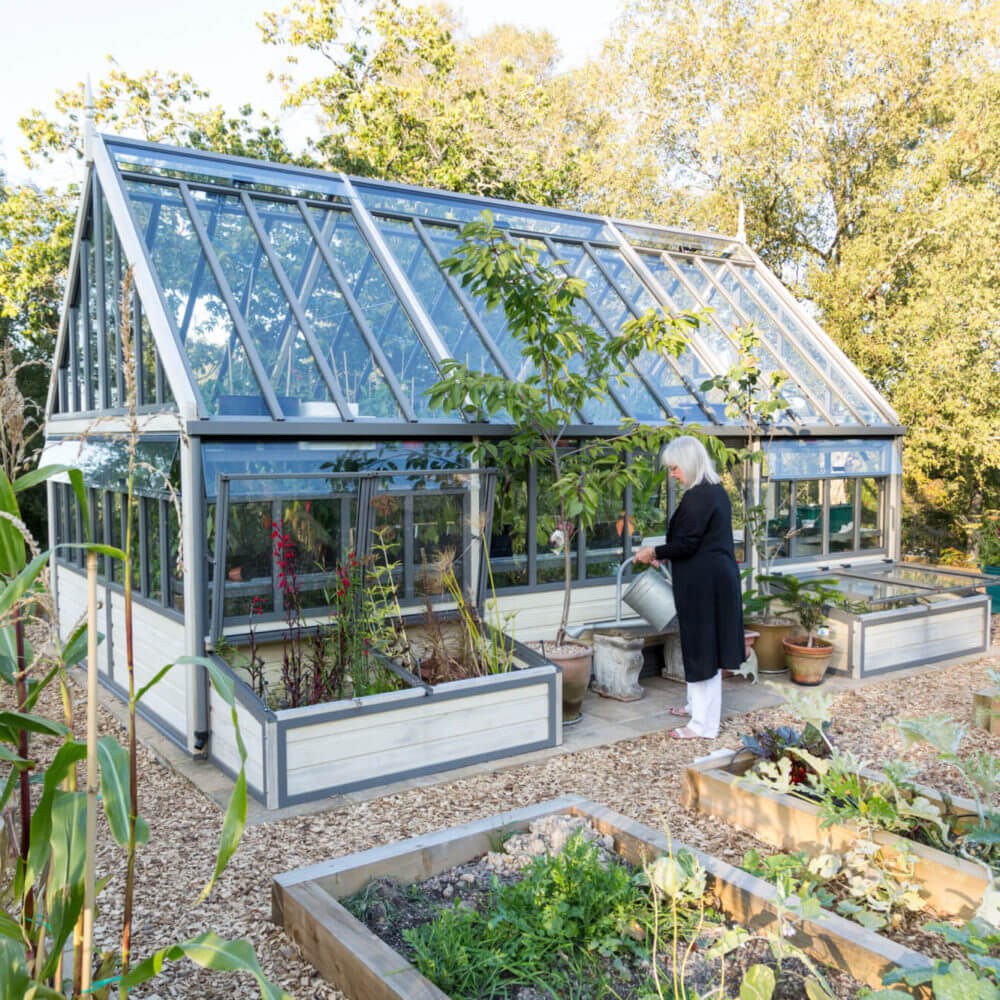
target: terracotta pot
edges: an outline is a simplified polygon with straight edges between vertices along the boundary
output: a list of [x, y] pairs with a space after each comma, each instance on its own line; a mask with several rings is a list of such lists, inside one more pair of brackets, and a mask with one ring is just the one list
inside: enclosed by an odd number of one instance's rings
[[784, 639], [785, 660], [789, 670], [790, 679], [795, 683], [808, 686], [815, 686], [822, 682], [833, 652], [833, 644], [823, 639], [814, 639], [814, 646], [807, 646], [808, 638], [804, 636], [799, 636], [792, 639]]
[[760, 673], [779, 673], [785, 670], [785, 657], [782, 641], [791, 635], [797, 626], [792, 620], [779, 618], [768, 622], [754, 621], [749, 623], [758, 635], [754, 645]]
[[571, 724], [582, 718], [580, 709], [590, 681], [593, 652], [589, 647], [582, 645], [572, 646], [572, 651], [565, 645], [558, 654], [545, 651], [545, 656], [562, 670], [563, 725]]
[[753, 649], [755, 642], [759, 637], [760, 633], [756, 631], [746, 630], [744, 631], [745, 651], [745, 659], [749, 659], [751, 652]]

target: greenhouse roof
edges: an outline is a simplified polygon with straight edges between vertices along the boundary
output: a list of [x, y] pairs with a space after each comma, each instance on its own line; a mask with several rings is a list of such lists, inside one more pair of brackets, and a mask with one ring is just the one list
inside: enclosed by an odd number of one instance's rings
[[[150, 330], [171, 392], [185, 416], [229, 421], [250, 418], [286, 422], [326, 422], [333, 425], [461, 423], [461, 418], [430, 410], [426, 394], [447, 358], [516, 380], [523, 367], [519, 344], [507, 329], [502, 308], [489, 311], [440, 266], [460, 239], [460, 227], [489, 209], [497, 226], [537, 247], [545, 262], [587, 282], [582, 318], [611, 335], [628, 319], [650, 310], [709, 313], [679, 358], [644, 353], [634, 364], [633, 379], [583, 418], [583, 425], [613, 426], [627, 416], [652, 425], [672, 419], [720, 428], [732, 423], [717, 396], [703, 394], [699, 385], [737, 363], [737, 330], [753, 323], [761, 339], [759, 361], [764, 371], [790, 375], [782, 391], [791, 406], [783, 418], [790, 431], [811, 434], [898, 425], [896, 414], [742, 240], [553, 209], [536, 207], [120, 138], [95, 136], [89, 212], [82, 212], [76, 242], [111, 246], [133, 266], [144, 329]], [[91, 289], [89, 303], [71, 288], [66, 300], [85, 318], [114, 313], [113, 299]], [[76, 371], [88, 401], [76, 410], [108, 408], [116, 392]], [[90, 282], [112, 270], [112, 250], [93, 259]], [[62, 334], [59, 354], [64, 370], [78, 365]], [[94, 360], [115, 349], [110, 337], [101, 336]]]

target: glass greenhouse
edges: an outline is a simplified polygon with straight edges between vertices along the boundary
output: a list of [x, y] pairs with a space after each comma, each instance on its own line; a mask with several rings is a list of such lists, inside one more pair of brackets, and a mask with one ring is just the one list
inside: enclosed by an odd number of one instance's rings
[[[760, 337], [759, 360], [764, 372], [786, 371], [786, 410], [771, 441], [762, 491], [775, 570], [838, 568], [881, 614], [926, 615], [947, 609], [964, 615], [942, 657], [983, 638], [983, 600], [963, 579], [900, 578], [900, 423], [895, 412], [741, 239], [479, 198], [107, 136], [93, 136], [49, 398], [46, 461], [79, 466], [89, 491], [94, 535], [119, 545], [127, 511], [129, 399], [134, 403], [135, 458], [132, 584], [144, 622], [137, 632], [136, 667], [151, 674], [170, 658], [245, 643], [251, 614], [263, 631], [285, 627], [284, 568], [271, 536], [277, 526], [293, 547], [306, 618], [330, 607], [326, 581], [349, 554], [367, 552], [374, 534], [386, 543], [403, 612], [428, 601], [427, 562], [444, 548], [455, 551], [459, 583], [472, 603], [482, 599], [487, 554], [499, 611], [516, 641], [550, 636], [558, 619], [563, 560], [550, 542], [556, 516], [541, 474], [471, 468], [464, 443], [510, 433], [502, 422], [477, 422], [430, 408], [426, 394], [447, 358], [515, 380], [527, 369], [500, 309], [489, 311], [441, 267], [465, 225], [488, 207], [497, 226], [538, 248], [544, 261], [586, 281], [585, 320], [609, 334], [648, 310], [710, 312], [680, 357], [640, 355], [627, 385], [581, 417], [568, 436], [589, 439], [613, 435], [626, 417], [651, 425], [681, 422], [736, 445], [744, 432], [702, 383], [737, 362], [737, 330], [752, 323]], [[673, 500], [665, 486], [653, 496], [610, 495], [594, 529], [574, 534], [574, 621], [611, 617], [616, 569], [638, 543], [661, 540]], [[146, 711], [171, 738], [192, 751], [206, 745], [222, 767], [234, 767], [199, 667], [174, 668]], [[254, 789], [264, 799], [285, 804], [318, 792], [279, 774], [299, 732], [265, 704], [245, 698], [245, 723], [279, 732], [273, 749], [262, 739]], [[104, 681], [119, 692], [123, 686], [121, 568], [109, 560], [102, 566], [106, 636], [101, 652]], [[66, 481], [49, 486], [52, 541], [81, 539], [83, 516]], [[71, 625], [82, 607], [82, 556], [69, 554], [57, 564], [60, 619]], [[128, 365], [119, 334], [126, 269], [130, 270], [134, 366]], [[558, 739], [551, 726], [515, 745], [520, 749]], [[841, 669], [861, 670], [861, 645]]]

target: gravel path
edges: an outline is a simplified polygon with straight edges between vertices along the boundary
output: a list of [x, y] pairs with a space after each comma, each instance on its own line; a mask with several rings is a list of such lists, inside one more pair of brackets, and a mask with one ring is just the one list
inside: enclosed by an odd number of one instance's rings
[[[139, 852], [133, 949], [137, 956], [212, 928], [225, 937], [247, 937], [255, 946], [265, 973], [299, 999], [330, 1000], [344, 996], [317, 976], [285, 935], [270, 922], [270, 879], [275, 873], [569, 793], [582, 794], [649, 825], [670, 829], [674, 838], [737, 864], [754, 839], [722, 823], [687, 811], [678, 803], [685, 764], [716, 748], [736, 746], [738, 733], [790, 718], [782, 707], [753, 712], [725, 723], [718, 741], [678, 741], [654, 734], [491, 775], [469, 777], [327, 812], [251, 827], [211, 898], [196, 907], [193, 902], [212, 871], [222, 816], [217, 807], [180, 776], [158, 764], [152, 754], [140, 747], [140, 811], [151, 826], [151, 842]], [[890, 719], [945, 711], [971, 725], [973, 692], [985, 684], [987, 666], [1000, 667], [1000, 656], [904, 679], [889, 679], [837, 697], [834, 737], [876, 765], [897, 753], [900, 741], [881, 725]], [[243, 999], [258, 996], [252, 981], [244, 977], [208, 973], [179, 962], [134, 997]], [[114, 876], [99, 899], [98, 943], [110, 947], [120, 929], [125, 856], [102, 828], [97, 874]], [[1000, 739], [972, 729], [964, 747], [1000, 753]], [[941, 788], [962, 792], [949, 772], [931, 766], [922, 777]], [[45, 694], [38, 710], [55, 718], [63, 718], [57, 690]], [[118, 722], [102, 710], [100, 728], [125, 740]], [[75, 690], [75, 715], [83, 721], [82, 691]], [[36, 758], [46, 759], [44, 740], [33, 743]], [[0, 704], [10, 697], [5, 685]], [[928, 759], [911, 751], [914, 760]]]

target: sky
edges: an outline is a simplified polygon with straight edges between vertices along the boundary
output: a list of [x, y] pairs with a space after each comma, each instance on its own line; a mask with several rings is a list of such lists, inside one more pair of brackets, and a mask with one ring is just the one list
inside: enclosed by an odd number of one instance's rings
[[[50, 112], [56, 89], [68, 90], [89, 73], [95, 83], [107, 71], [106, 55], [113, 55], [123, 70], [136, 76], [146, 68], [190, 73], [198, 83], [212, 92], [213, 100], [233, 110], [242, 101], [277, 112], [281, 90], [266, 81], [267, 71], [283, 69], [281, 51], [262, 45], [255, 23], [265, 10], [281, 9], [289, 0], [173, 0], [165, 5], [138, 0], [4, 0], [4, 30], [0, 37], [0, 166], [10, 182], [62, 183], [72, 178], [72, 168], [52, 168], [30, 174], [17, 151], [23, 138], [16, 121], [35, 107]], [[471, 33], [479, 33], [499, 21], [549, 31], [559, 40], [567, 66], [577, 65], [598, 52], [619, 7], [613, 0], [508, 0], [453, 0], [451, 6], [461, 12]], [[300, 113], [283, 121], [292, 144], [309, 129], [308, 116]]]

